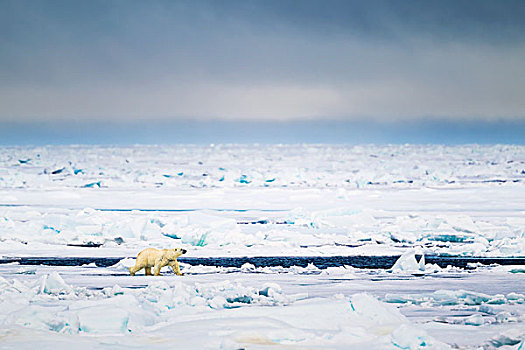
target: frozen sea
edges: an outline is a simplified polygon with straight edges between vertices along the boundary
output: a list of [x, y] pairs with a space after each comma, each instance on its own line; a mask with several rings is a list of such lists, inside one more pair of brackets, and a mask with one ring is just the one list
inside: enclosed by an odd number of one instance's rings
[[[117, 147], [93, 146], [0, 147], [0, 262], [0, 316], [0, 349], [124, 348], [237, 349], [448, 349], [525, 349], [525, 267], [519, 258], [525, 258], [525, 147], [504, 145], [430, 146], [402, 145], [382, 146], [294, 145], [181, 145]], [[161, 276], [129, 276], [127, 271], [139, 251], [148, 247], [162, 248], [182, 247], [188, 251], [181, 266], [184, 276], [177, 276], [166, 268]], [[24, 265], [15, 260], [22, 257], [52, 259], [75, 258], [117, 258], [112, 266], [83, 265], [77, 266]], [[271, 257], [283, 264], [224, 266], [189, 264], [190, 259], [237, 258]], [[439, 266], [429, 261], [437, 257], [482, 258], [515, 258], [516, 265], [470, 263], [467, 267]], [[338, 262], [341, 256], [393, 257], [394, 266], [379, 268], [358, 268]], [[333, 263], [290, 266], [284, 262], [291, 257], [320, 257]]]

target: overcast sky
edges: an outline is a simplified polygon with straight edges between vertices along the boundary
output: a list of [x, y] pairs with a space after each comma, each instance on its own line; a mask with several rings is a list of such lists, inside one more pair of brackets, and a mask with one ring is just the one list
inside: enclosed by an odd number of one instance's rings
[[461, 1], [404, 1], [250, 0], [228, 1], [78, 1], [0, 0], [0, 121], [91, 120], [95, 119], [121, 121], [149, 119], [172, 120], [206, 120], [211, 119], [285, 121], [314, 119], [397, 121], [423, 118], [524, 121], [525, 114], [525, 1]]

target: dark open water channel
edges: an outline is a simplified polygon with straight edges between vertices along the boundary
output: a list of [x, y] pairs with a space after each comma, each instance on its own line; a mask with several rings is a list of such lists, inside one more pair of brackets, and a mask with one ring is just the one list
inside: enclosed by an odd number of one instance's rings
[[[281, 257], [229, 257], [197, 258], [187, 257], [178, 259], [180, 262], [192, 265], [221, 266], [224, 267], [240, 267], [247, 262], [257, 267], [274, 266], [290, 267], [291, 266], [299, 266], [304, 267], [311, 263], [321, 269], [346, 265], [352, 266], [356, 268], [375, 269], [390, 269], [399, 256], [329, 256], [323, 257], [319, 256], [309, 257], [283, 256]], [[11, 263], [16, 262], [22, 265], [78, 266], [93, 263], [100, 267], [107, 267], [113, 265], [127, 257], [13, 257], [0, 259], [0, 263]], [[505, 265], [525, 265], [525, 257], [505, 258], [467, 257], [433, 256], [425, 256], [426, 262], [439, 265], [441, 267], [453, 266], [463, 268], [469, 268], [468, 263], [480, 263], [486, 265], [494, 264]]]

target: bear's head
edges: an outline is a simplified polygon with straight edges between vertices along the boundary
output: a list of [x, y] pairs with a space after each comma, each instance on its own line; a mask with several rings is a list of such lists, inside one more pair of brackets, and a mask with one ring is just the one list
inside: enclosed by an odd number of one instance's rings
[[177, 257], [181, 256], [181, 255], [186, 253], [188, 251], [182, 248], [175, 248], [173, 249], [172, 250], [176, 256]]

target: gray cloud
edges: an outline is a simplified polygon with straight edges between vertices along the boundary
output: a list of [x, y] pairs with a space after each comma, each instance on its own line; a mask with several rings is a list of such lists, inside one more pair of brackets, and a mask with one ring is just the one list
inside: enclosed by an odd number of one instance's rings
[[240, 1], [20, 1], [2, 1], [0, 12], [1, 49], [0, 66], [0, 119], [99, 118], [131, 119], [154, 118], [196, 118], [289, 120], [306, 118], [355, 119], [372, 117], [379, 120], [429, 117], [452, 118], [525, 118], [525, 49], [524, 32], [525, 4], [520, 1]]

